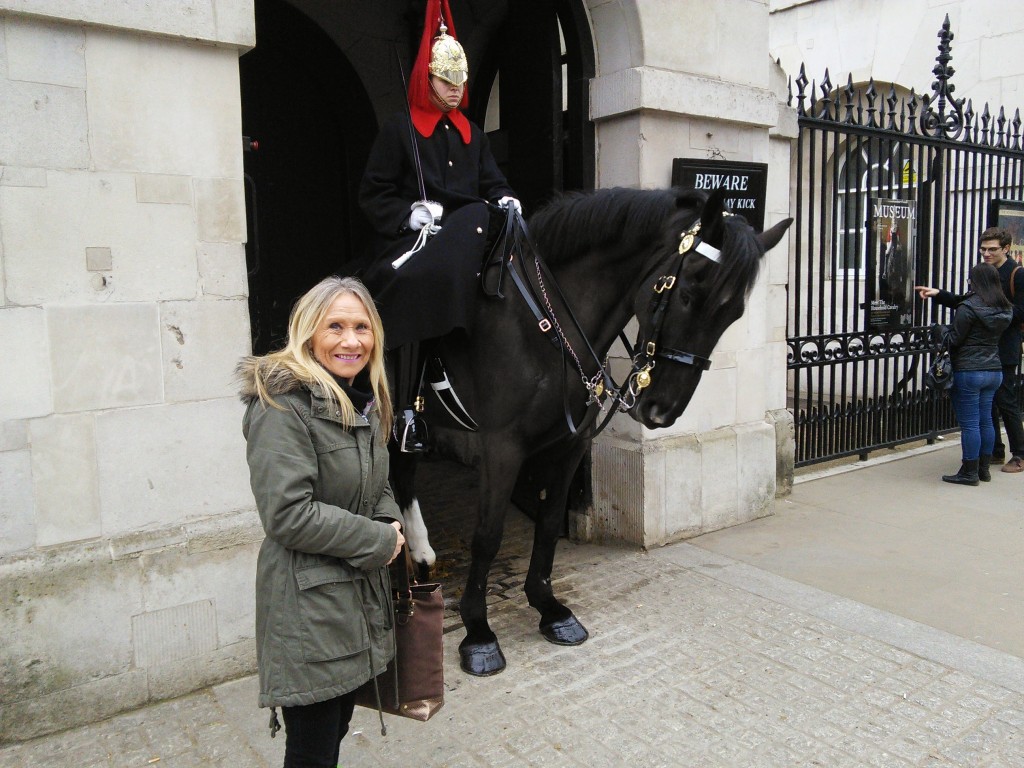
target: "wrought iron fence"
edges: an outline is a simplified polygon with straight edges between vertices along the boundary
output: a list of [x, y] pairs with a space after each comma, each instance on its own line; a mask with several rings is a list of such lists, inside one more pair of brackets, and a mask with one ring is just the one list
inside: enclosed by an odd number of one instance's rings
[[[970, 101], [953, 98], [952, 35], [947, 17], [940, 31], [932, 94], [921, 96], [889, 84], [883, 97], [874, 81], [858, 88], [849, 77], [844, 87], [834, 88], [827, 70], [820, 84], [808, 81], [803, 67], [790, 86], [790, 104], [797, 108], [800, 129], [793, 166], [795, 201], [794, 253], [790, 269], [788, 332], [789, 395], [796, 428], [796, 466], [801, 466], [849, 455], [867, 456], [870, 451], [923, 439], [930, 440], [957, 427], [949, 400], [923, 387], [923, 374], [935, 350], [928, 331], [931, 323], [947, 321], [946, 311], [933, 302], [922, 303], [911, 291], [914, 282], [964, 292], [970, 267], [977, 261], [977, 236], [987, 225], [993, 200], [1021, 201], [1024, 167], [1020, 111], [1008, 120], [1002, 107], [994, 117], [986, 104], [978, 114]], [[915, 213], [910, 230], [913, 242], [900, 244], [896, 218], [886, 223], [876, 204], [879, 200], [902, 201]], [[894, 276], [893, 241], [908, 251], [909, 274]], [[879, 315], [877, 307], [890, 307], [890, 316]]]

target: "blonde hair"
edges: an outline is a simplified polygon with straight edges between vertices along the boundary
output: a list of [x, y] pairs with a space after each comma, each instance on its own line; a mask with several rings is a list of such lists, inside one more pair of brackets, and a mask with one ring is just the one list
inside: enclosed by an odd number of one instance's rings
[[342, 295], [351, 294], [361, 301], [369, 318], [374, 344], [368, 364], [370, 382], [385, 439], [391, 430], [393, 415], [390, 393], [384, 363], [384, 342], [383, 325], [370, 293], [360, 280], [352, 277], [331, 276], [318, 283], [297, 300], [289, 317], [287, 342], [284, 348], [256, 359], [254, 380], [256, 392], [262, 402], [270, 406], [281, 408], [273, 399], [268, 388], [268, 381], [283, 369], [288, 371], [299, 381], [307, 385], [319, 385], [328, 400], [340, 410], [342, 423], [349, 429], [354, 425], [356, 413], [351, 401], [334, 378], [313, 356], [311, 341], [334, 301]]

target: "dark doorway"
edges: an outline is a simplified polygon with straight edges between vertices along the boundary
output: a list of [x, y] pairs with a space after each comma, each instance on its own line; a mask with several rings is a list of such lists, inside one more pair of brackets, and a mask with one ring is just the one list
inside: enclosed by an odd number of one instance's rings
[[[259, 146], [244, 154], [249, 232], [247, 248], [253, 349], [259, 355], [279, 346], [285, 338], [288, 313], [294, 300], [323, 276], [347, 269], [368, 255], [369, 229], [359, 209], [357, 195], [361, 176], [380, 121], [405, 105], [398, 60], [408, 73], [422, 24], [423, 0], [340, 0], [328, 5], [307, 0], [255, 0], [257, 47], [240, 58], [243, 133]], [[555, 192], [594, 187], [594, 141], [587, 94], [595, 63], [583, 0], [450, 0], [457, 29], [471, 65], [469, 118], [488, 131], [495, 155], [529, 213]]]
[[376, 132], [372, 106], [350, 63], [320, 27], [289, 4], [277, 0], [256, 2], [257, 47], [240, 59], [243, 134], [259, 146], [245, 154], [246, 188], [249, 230], [247, 252], [253, 349], [258, 355], [280, 346], [285, 339], [289, 311], [295, 299], [323, 277], [338, 271], [361, 251], [368, 231], [357, 206], [357, 190], [365, 159]]

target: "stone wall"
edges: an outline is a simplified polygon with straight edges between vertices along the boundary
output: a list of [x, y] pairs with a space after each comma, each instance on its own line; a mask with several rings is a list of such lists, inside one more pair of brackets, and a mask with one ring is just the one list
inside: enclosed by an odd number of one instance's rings
[[0, 1], [0, 421], [0, 740], [20, 739], [91, 720], [253, 669], [252, 623], [254, 556], [262, 534], [252, 508], [231, 369], [249, 347], [238, 64], [239, 51], [253, 44], [251, 0], [212, 0], [188, 3], [58, 2], [54, 0]]
[[[598, 126], [598, 186], [668, 187], [673, 157], [710, 158], [768, 163], [767, 227], [789, 215], [789, 148], [796, 131], [796, 115], [785, 106], [785, 78], [767, 55], [768, 13], [764, 3], [741, 0], [689, 3], [683, 24], [676, 5], [649, 0], [626, 3], [591, 3], [600, 53], [600, 71], [592, 84], [592, 116]], [[785, 403], [786, 342], [785, 327], [788, 239], [784, 239], [767, 257], [743, 317], [726, 332], [715, 349], [712, 368], [706, 372], [689, 407], [672, 428], [650, 431], [620, 415], [597, 441], [593, 455], [594, 509], [574, 521], [577, 534], [585, 538], [623, 540], [651, 547], [770, 514], [776, 493], [788, 490], [792, 475], [792, 421]]]

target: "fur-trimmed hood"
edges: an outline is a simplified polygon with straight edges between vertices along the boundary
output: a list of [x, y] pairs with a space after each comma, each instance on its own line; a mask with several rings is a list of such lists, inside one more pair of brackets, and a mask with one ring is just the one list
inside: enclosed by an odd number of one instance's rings
[[272, 396], [279, 395], [302, 388], [304, 384], [289, 370], [280, 364], [276, 365], [264, 357], [247, 356], [238, 363], [235, 370], [235, 377], [239, 385], [239, 396], [243, 402], [247, 403], [259, 397], [256, 383], [257, 377], [263, 379], [268, 393]]

